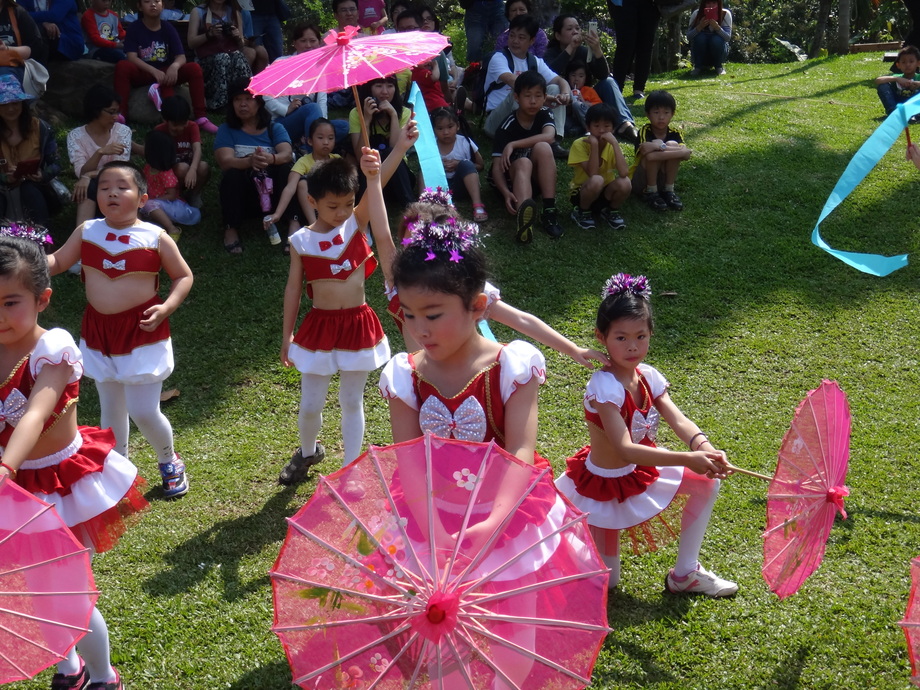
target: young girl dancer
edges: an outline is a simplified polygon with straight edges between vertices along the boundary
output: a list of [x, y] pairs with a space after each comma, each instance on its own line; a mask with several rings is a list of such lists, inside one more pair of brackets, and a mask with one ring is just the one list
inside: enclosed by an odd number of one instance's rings
[[[0, 393], [4, 410], [11, 409], [0, 426], [0, 476], [7, 475], [35, 496], [54, 505], [59, 515], [85, 546], [99, 553], [113, 547], [125, 529], [125, 518], [147, 507], [141, 491], [143, 484], [134, 465], [113, 449], [114, 439], [110, 431], [77, 426], [76, 405], [83, 368], [82, 357], [71, 336], [63, 328], [47, 331], [38, 325], [38, 315], [48, 306], [51, 294], [50, 277], [42, 244], [45, 234], [15, 227], [0, 229], [0, 320], [5, 324], [0, 334], [0, 375], [4, 380]], [[111, 667], [107, 626], [101, 614], [94, 607], [88, 627], [92, 630], [78, 644], [80, 655], [73, 649], [59, 665], [51, 687], [58, 689], [122, 690], [119, 673]]]
[[[724, 597], [736, 594], [738, 584], [723, 579], [699, 565], [698, 556], [720, 484], [727, 470], [725, 453], [715, 449], [704, 433], [675, 406], [667, 392], [668, 382], [655, 368], [643, 363], [653, 329], [649, 282], [644, 276], [615, 275], [606, 282], [596, 322], [596, 337], [607, 349], [611, 364], [591, 376], [583, 401], [591, 442], [567, 461], [567, 471], [556, 480], [556, 485], [578, 508], [589, 513], [588, 522], [603, 560], [611, 570], [609, 586], [614, 588], [620, 579], [619, 530], [627, 530], [634, 545], [649, 538], [652, 530], [643, 528], [659, 515], [679, 493], [688, 497], [683, 510], [678, 561], [665, 577], [666, 589], [671, 592]], [[690, 452], [674, 452], [654, 446], [659, 420], [663, 419], [689, 448]]]
[[[393, 438], [398, 443], [428, 434], [477, 442], [493, 441], [525, 463], [548, 467], [546, 461], [535, 454], [538, 388], [545, 380], [545, 359], [535, 347], [521, 340], [502, 345], [481, 336], [476, 327], [487, 309], [485, 257], [477, 247], [477, 226], [450, 218], [417, 224], [394, 262], [393, 277], [405, 314], [405, 327], [422, 347], [419, 352], [394, 355], [379, 379], [381, 394], [388, 400]], [[464, 554], [477, 554], [513, 507], [527, 481], [510, 471], [498, 485], [486, 485], [480, 492], [482, 510], [474, 510], [463, 543]], [[503, 532], [495, 544], [495, 558], [510, 557], [559, 527], [566, 507], [554, 492], [547, 477], [533, 489], [534, 507], [523, 533]], [[436, 514], [432, 516], [436, 544], [444, 550], [452, 549], [463, 520], [465, 504], [455, 503], [457, 497], [438, 495], [435, 500]], [[549, 539], [520, 563], [494, 578], [490, 586], [499, 591], [531, 582], [534, 574], [559, 546], [559, 539]], [[532, 662], [514, 651], [492, 649], [518, 687], [524, 687]], [[400, 477], [404, 497], [425, 496], [425, 477], [417, 474]], [[525, 649], [533, 649], [534, 637], [520, 626], [508, 625], [504, 634]], [[436, 465], [434, 471], [457, 480], [458, 487], [471, 471], [468, 467]], [[510, 615], [535, 615], [538, 597], [523, 596]], [[428, 519], [417, 514], [419, 531], [408, 536], [425, 548]], [[445, 682], [444, 687], [458, 687], [464, 683], [457, 677], [456, 683]], [[496, 679], [493, 689], [511, 687]], [[414, 501], [406, 500], [409, 510], [416, 514]]]
[[[580, 347], [532, 314], [520, 310], [501, 300], [501, 294], [497, 287], [486, 280], [483, 290], [487, 298], [485, 317], [503, 324], [562, 354], [570, 357], [577, 363], [588, 368], [593, 368], [592, 359], [604, 365], [608, 364], [607, 356], [595, 350]], [[432, 222], [443, 223], [451, 219], [461, 221], [452, 202], [451, 193], [438, 187], [437, 189], [426, 188], [419, 197], [419, 201], [406, 206], [398, 231], [398, 239], [403, 242], [410, 242], [411, 228]], [[388, 286], [386, 295], [389, 301], [387, 309], [404, 339], [407, 352], [414, 352], [422, 348], [411, 333], [404, 328], [405, 319], [396, 288]]]
[[[86, 290], [87, 305], [82, 324], [80, 347], [86, 359], [86, 374], [96, 381], [101, 411], [101, 426], [114, 431], [117, 451], [127, 457], [130, 417], [157, 453], [164, 497], [173, 498], [186, 494], [189, 486], [184, 464], [174, 450], [172, 427], [159, 408], [162, 383], [172, 372], [174, 365], [168, 317], [182, 304], [192, 286], [193, 277], [176, 244], [162, 228], [138, 220], [138, 210], [147, 202], [146, 183], [141, 172], [126, 162], [114, 162], [105, 165], [99, 175], [97, 202], [104, 218], [89, 220], [78, 227], [59, 250], [47, 258], [52, 276], [81, 259]], [[161, 300], [157, 292], [160, 269], [169, 275], [172, 285], [167, 299]]]

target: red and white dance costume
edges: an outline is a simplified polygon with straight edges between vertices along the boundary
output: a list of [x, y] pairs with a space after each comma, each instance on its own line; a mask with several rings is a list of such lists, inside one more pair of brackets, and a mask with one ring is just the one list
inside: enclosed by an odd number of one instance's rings
[[[405, 321], [404, 313], [398, 296], [398, 292], [396, 288], [385, 284], [385, 294], [388, 301], [387, 311], [393, 319], [399, 331], [402, 335]], [[500, 291], [497, 287], [486, 281], [483, 291], [487, 297], [487, 302], [485, 314], [485, 318], [488, 318], [488, 311], [490, 307], [501, 299]]]
[[[376, 314], [366, 303], [354, 308], [334, 310], [311, 308], [296, 332], [287, 356], [302, 375], [299, 426], [303, 456], [312, 456], [322, 422], [322, 411], [331, 378], [337, 371], [340, 375], [339, 401], [342, 412], [342, 428], [345, 465], [357, 458], [363, 446], [364, 422], [363, 396], [368, 374], [383, 365], [390, 357], [389, 344]], [[363, 271], [365, 279], [375, 271], [377, 262], [362, 230], [358, 228], [357, 220], [353, 214], [345, 223], [329, 232], [320, 234], [304, 226], [289, 238], [291, 248], [301, 259], [308, 297], [313, 298], [313, 283], [324, 281], [345, 281], [357, 271]]]
[[[113, 449], [114, 437], [109, 430], [80, 426], [73, 442], [49, 456], [24, 461], [16, 474], [16, 482], [37, 497], [55, 506], [57, 512], [83, 544], [97, 552], [107, 551], [115, 544], [126, 529], [125, 519], [145, 508], [148, 504], [141, 493], [144, 483], [133, 464]], [[83, 373], [83, 357], [69, 333], [62, 329], [52, 329], [42, 335], [31, 354], [20, 362], [0, 388], [0, 445], [6, 446], [25, 410], [36, 379], [44, 366], [66, 363], [74, 368], [69, 381], [50, 418], [44, 424], [43, 433], [50, 429], [78, 398], [80, 379]]]
[[[709, 479], [682, 466], [649, 467], [632, 464], [619, 468], [603, 468], [592, 462], [590, 446], [586, 446], [567, 460], [567, 471], [556, 479], [556, 487], [579, 509], [589, 514], [587, 520], [603, 560], [611, 568], [610, 587], [620, 582], [619, 532], [625, 529], [635, 553], [643, 549], [654, 550], [674, 535], [662, 513], [670, 507], [682, 509], [680, 541], [676, 571], [691, 572], [697, 567], [700, 548], [719, 487], [719, 480]], [[603, 423], [594, 403], [610, 403], [617, 406], [634, 443], [654, 448], [660, 417], [654, 403], [670, 386], [661, 373], [645, 363], [638, 366], [641, 400], [639, 405], [612, 373], [597, 370], [589, 380], [584, 398], [585, 420], [604, 432]], [[685, 504], [675, 501], [675, 496], [688, 496]]]
[[[445, 396], [417, 371], [413, 354], [396, 354], [382, 371], [379, 387], [384, 399], [398, 399], [418, 413], [421, 432], [443, 437], [480, 442], [495, 440], [499, 446], [504, 446], [505, 430], [504, 407], [516, 389], [535, 378], [542, 384], [545, 380], [545, 358], [535, 347], [523, 341], [515, 341], [503, 346], [495, 361], [473, 376], [462, 391], [451, 397]], [[526, 555], [483, 587], [483, 592], [499, 592], [536, 582], [536, 572], [543, 567], [563, 542], [558, 535], [534, 546], [541, 539], [560, 527], [565, 517], [565, 504], [551, 484], [551, 472], [533, 489], [527, 502], [526, 519], [519, 522], [520, 530], [502, 532], [489, 556], [470, 575], [471, 579], [482, 576], [526, 550]], [[434, 496], [434, 505], [447, 532], [454, 535], [461, 528], [467, 502], [449, 503], [451, 496]], [[492, 650], [493, 654], [506, 657], [504, 667], [514, 669], [512, 679], [518, 687], [524, 687], [531, 666], [499, 645]], [[533, 650], [536, 646], [534, 632], [513, 624], [502, 624], [494, 631], [526, 649]], [[480, 458], [471, 457], [470, 465], [435, 466], [433, 470], [445, 477], [453, 477], [459, 486], [478, 471]], [[502, 487], [481, 488], [479, 505], [471, 512], [469, 525], [473, 525], [489, 517], [493, 500]], [[533, 594], [516, 597], [509, 615], [534, 616], [542, 608], [541, 595]], [[407, 533], [417, 551], [424, 554], [429, 547], [427, 538], [411, 520]], [[403, 492], [399, 476], [394, 476], [392, 491], [398, 502]], [[464, 683], [461, 678], [442, 678], [445, 687], [458, 687]], [[534, 454], [536, 466], [548, 466], [546, 460]], [[495, 688], [509, 688], [506, 684], [496, 680]]]
[[[172, 428], [158, 406], [163, 381], [173, 372], [174, 362], [169, 323], [167, 318], [153, 331], [141, 330], [140, 325], [146, 309], [163, 301], [157, 295], [147, 301], [117, 314], [102, 314], [88, 303], [82, 320], [80, 347], [84, 354], [86, 376], [95, 380], [100, 397], [101, 415], [100, 427], [113, 429], [116, 440], [116, 450], [126, 456], [130, 417], [154, 448], [162, 465], [174, 461]], [[104, 218], [84, 222], [81, 250], [82, 272], [97, 271], [113, 282], [112, 289], [117, 289], [119, 279], [129, 275], [148, 274], [158, 277], [162, 266], [159, 250], [159, 239], [165, 231], [158, 226], [140, 221], [130, 228], [118, 230], [109, 227]]]

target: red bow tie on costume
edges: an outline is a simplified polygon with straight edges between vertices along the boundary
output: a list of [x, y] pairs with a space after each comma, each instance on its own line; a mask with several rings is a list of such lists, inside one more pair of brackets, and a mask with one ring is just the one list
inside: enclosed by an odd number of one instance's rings
[[124, 244], [129, 244], [130, 240], [130, 235], [117, 235], [114, 233], [108, 233], [106, 236], [106, 241], [118, 241]]
[[325, 251], [329, 249], [334, 245], [341, 245], [345, 242], [341, 235], [336, 235], [332, 241], [320, 241], [319, 244], [320, 251]]

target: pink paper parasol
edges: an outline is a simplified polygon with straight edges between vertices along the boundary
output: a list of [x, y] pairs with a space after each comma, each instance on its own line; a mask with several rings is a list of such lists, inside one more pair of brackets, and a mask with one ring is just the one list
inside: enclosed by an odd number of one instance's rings
[[850, 492], [844, 484], [849, 458], [850, 412], [846, 396], [836, 382], [824, 380], [819, 388], [811, 391], [797, 409], [790, 428], [784, 437], [779, 454], [776, 472], [768, 490], [767, 503], [767, 527], [764, 536], [764, 562], [762, 573], [771, 590], [782, 599], [795, 593], [806, 579], [817, 569], [823, 557], [828, 537], [837, 511], [846, 519], [843, 500]]
[[275, 609], [274, 630], [282, 641], [294, 675], [294, 683], [304, 688], [488, 688], [541, 690], [586, 687], [606, 632], [607, 569], [601, 564], [581, 513], [557, 493], [547, 470], [528, 466], [494, 445], [428, 437], [388, 447], [372, 447], [364, 457], [329, 477], [321, 478], [313, 497], [289, 522], [288, 535], [271, 574]]
[[249, 90], [254, 94], [277, 96], [296, 95], [353, 88], [357, 111], [367, 145], [367, 133], [363, 110], [357, 94], [357, 85], [414, 67], [435, 57], [448, 45], [448, 39], [439, 33], [415, 31], [369, 36], [358, 36], [358, 27], [349, 26], [341, 32], [329, 31], [324, 40], [325, 45], [283, 60], [277, 60], [251, 80]]
[[0, 684], [31, 677], [61, 659], [88, 630], [89, 619], [97, 598], [91, 570], [89, 550], [79, 543], [52, 507], [29, 494], [7, 477], [0, 477]]
[[920, 657], [920, 557], [911, 560], [911, 575], [912, 583], [907, 606], [904, 617], [898, 624], [902, 627], [907, 640], [908, 650], [911, 666], [911, 682], [920, 688], [920, 668], [918, 668], [918, 657]]

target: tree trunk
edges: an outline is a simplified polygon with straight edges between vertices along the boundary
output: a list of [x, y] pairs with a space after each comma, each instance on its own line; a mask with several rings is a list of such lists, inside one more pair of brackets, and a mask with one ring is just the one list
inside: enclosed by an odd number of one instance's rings
[[809, 57], [817, 57], [824, 43], [824, 38], [830, 13], [832, 0], [820, 0], [817, 24], [813, 43], [809, 51]]
[[834, 52], [838, 54], [847, 54], [849, 51], [851, 28], [850, 24], [851, 18], [852, 0], [838, 0], [838, 18], [837, 35]]
[[560, 13], [560, 4], [559, 0], [533, 0], [533, 14], [542, 28], [548, 29], [551, 25], [552, 20]]

